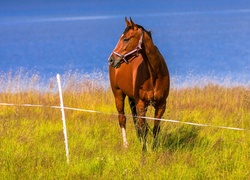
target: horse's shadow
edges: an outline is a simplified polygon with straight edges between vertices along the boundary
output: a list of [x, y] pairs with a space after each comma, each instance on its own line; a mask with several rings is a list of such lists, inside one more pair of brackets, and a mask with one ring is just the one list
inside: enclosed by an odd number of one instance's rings
[[190, 127], [183, 125], [185, 126], [183, 126], [176, 128], [170, 132], [169, 133], [167, 128], [163, 128], [162, 132], [161, 133], [161, 141], [160, 145], [163, 150], [173, 151], [186, 150], [191, 150], [195, 148], [193, 147], [199, 146], [201, 143], [202, 141], [204, 144], [204, 140], [201, 136], [200, 138], [199, 135], [200, 128], [189, 126]]

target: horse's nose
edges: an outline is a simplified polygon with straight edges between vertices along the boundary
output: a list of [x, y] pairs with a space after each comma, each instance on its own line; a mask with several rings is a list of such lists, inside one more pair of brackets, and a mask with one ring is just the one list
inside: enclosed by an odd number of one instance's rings
[[114, 60], [111, 56], [108, 60], [109, 65], [113, 65], [114, 64]]

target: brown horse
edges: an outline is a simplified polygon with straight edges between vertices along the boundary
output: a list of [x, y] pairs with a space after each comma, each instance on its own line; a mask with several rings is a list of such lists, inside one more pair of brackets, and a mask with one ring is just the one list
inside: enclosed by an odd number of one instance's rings
[[158, 134], [160, 130], [160, 119], [164, 113], [166, 108], [166, 100], [169, 94], [170, 82], [169, 72], [167, 66], [163, 57], [156, 46], [154, 44], [150, 32], [145, 30], [142, 26], [134, 23], [130, 17], [130, 21], [125, 18], [126, 23], [126, 27], [115, 48], [108, 59], [109, 65], [109, 71], [111, 87], [114, 95], [116, 107], [119, 115], [118, 116], [119, 124], [121, 128], [122, 132], [124, 146], [128, 148], [128, 143], [126, 137], [126, 118], [124, 114], [124, 101], [126, 96], [128, 96], [137, 134], [143, 145], [143, 150], [146, 150], [146, 141], [148, 129], [148, 126], [145, 119], [147, 108], [150, 104], [155, 108], [155, 118], [153, 132], [154, 137], [153, 148], [156, 147]]

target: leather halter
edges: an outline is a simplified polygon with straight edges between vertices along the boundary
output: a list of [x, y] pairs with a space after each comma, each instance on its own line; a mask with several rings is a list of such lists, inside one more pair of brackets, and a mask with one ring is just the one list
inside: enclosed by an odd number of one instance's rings
[[139, 40], [137, 47], [133, 50], [132, 50], [129, 52], [123, 55], [118, 53], [118, 52], [113, 51], [110, 56], [112, 55], [112, 53], [116, 55], [122, 59], [119, 61], [120, 66], [124, 61], [127, 65], [129, 62], [130, 61], [126, 60], [126, 56], [127, 57], [135, 53], [136, 51], [136, 56], [138, 56], [139, 52], [142, 48], [141, 45], [142, 45], [143, 35], [143, 31], [141, 28], [142, 33]]

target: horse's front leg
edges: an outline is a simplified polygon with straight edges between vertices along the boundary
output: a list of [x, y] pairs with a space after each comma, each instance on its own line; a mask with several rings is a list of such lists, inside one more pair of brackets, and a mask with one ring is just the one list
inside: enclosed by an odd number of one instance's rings
[[118, 117], [120, 128], [121, 126], [123, 141], [124, 147], [127, 148], [128, 146], [128, 144], [126, 136], [126, 119], [124, 111], [124, 102], [125, 96], [122, 92], [121, 94], [117, 95], [115, 98], [116, 107], [118, 112]]
[[[166, 101], [164, 101], [160, 103], [155, 105], [155, 118], [157, 119], [161, 119], [161, 118], [165, 111], [166, 107]], [[155, 149], [157, 145], [158, 141], [158, 135], [160, 131], [160, 120], [154, 120], [154, 126], [153, 131], [154, 139], [152, 149]]]
[[129, 103], [132, 114], [133, 120], [135, 127], [136, 133], [138, 138], [141, 138], [139, 136], [138, 123], [137, 116], [136, 107], [136, 103], [134, 99], [130, 98], [129, 99]]
[[142, 150], [145, 151], [147, 150], [146, 142], [147, 138], [148, 128], [145, 117], [147, 109], [147, 103], [143, 102], [145, 101], [139, 100], [136, 106], [136, 108], [138, 119], [137, 126], [138, 126], [137, 130], [138, 128], [138, 133], [140, 140], [142, 143]]

